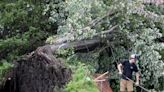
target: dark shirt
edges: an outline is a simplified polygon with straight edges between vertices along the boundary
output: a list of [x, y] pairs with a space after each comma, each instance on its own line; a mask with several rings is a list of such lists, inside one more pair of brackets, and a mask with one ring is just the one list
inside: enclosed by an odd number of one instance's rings
[[132, 79], [132, 75], [133, 71], [136, 72], [138, 72], [138, 69], [136, 65], [137, 64], [131, 63], [127, 60], [128, 61], [124, 61], [120, 63], [123, 65], [123, 73], [122, 78], [128, 80], [126, 77], [130, 78], [131, 79]]

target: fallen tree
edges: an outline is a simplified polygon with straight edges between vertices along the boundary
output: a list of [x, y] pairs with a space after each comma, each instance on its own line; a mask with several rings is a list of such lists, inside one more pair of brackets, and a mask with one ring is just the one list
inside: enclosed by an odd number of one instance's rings
[[[71, 78], [71, 73], [72, 75], [71, 69], [65, 66], [62, 60], [56, 57], [57, 51], [58, 49], [62, 49], [73, 48], [75, 52], [84, 51], [88, 51], [93, 50], [103, 44], [106, 44], [108, 39], [109, 40], [113, 37], [112, 34], [108, 34], [111, 33], [115, 28], [116, 30], [117, 25], [115, 25], [108, 30], [97, 33], [91, 38], [79, 40], [72, 41], [68, 41], [67, 38], [69, 37], [58, 37], [53, 44], [40, 47], [39, 47], [34, 51], [29, 54], [24, 56], [18, 60], [14, 61], [14, 67], [10, 69], [10, 70], [6, 75], [4, 82], [3, 80], [3, 85], [1, 85], [1, 92], [57, 92], [53, 90], [57, 90], [54, 88], [62, 88]], [[114, 16], [112, 15], [116, 14], [110, 11], [107, 14], [102, 17], [99, 17], [93, 20], [85, 27], [80, 30], [85, 31], [87, 31], [87, 27], [94, 27], [105, 18], [109, 16]], [[102, 35], [106, 35], [106, 37], [102, 37]]]
[[[4, 85], [2, 87], [2, 91], [0, 92], [54, 92], [55, 89], [53, 88], [62, 88], [71, 78], [71, 69], [65, 66], [62, 60], [56, 57], [55, 54], [56, 54], [58, 49], [63, 49], [72, 48], [77, 52], [82, 50], [86, 51], [85, 50], [90, 51], [91, 48], [100, 46], [100, 44], [106, 44], [106, 41], [103, 41], [111, 38], [111, 35], [108, 33], [110, 33], [118, 26], [113, 26], [112, 28], [106, 31], [104, 31], [95, 35], [94, 36], [92, 39], [87, 39], [78, 41], [66, 42], [56, 42], [55, 44], [47, 45], [40, 47], [39, 47], [34, 51], [29, 54], [22, 57], [21, 59], [14, 62], [14, 68], [10, 69], [12, 70], [8, 72], [6, 78]], [[100, 35], [104, 34], [108, 36], [102, 38]]]

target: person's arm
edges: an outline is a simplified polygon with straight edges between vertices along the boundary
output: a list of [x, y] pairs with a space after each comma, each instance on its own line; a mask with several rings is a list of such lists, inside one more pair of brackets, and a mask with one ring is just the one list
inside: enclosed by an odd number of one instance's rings
[[120, 64], [122, 63], [118, 64], [117, 69], [118, 67], [119, 74], [122, 74], [122, 64]]
[[140, 74], [137, 66], [135, 64], [134, 69], [134, 70], [136, 74], [136, 83], [135, 83], [137, 87], [139, 84], [139, 79], [140, 81], [139, 77], [140, 79]]
[[136, 72], [136, 85], [139, 85], [139, 79], [140, 75], [139, 72]]

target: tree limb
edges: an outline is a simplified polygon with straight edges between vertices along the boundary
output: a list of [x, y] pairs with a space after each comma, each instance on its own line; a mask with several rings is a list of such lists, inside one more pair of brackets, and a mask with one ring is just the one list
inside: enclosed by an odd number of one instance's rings
[[[95, 26], [105, 18], [109, 16], [113, 16], [116, 12], [112, 12], [112, 10], [108, 11], [108, 13], [102, 17], [99, 17], [93, 20], [85, 27], [81, 29], [83, 32], [85, 31], [87, 27], [91, 27], [91, 28]], [[56, 39], [55, 44], [58, 44], [67, 42], [68, 37], [62, 37], [64, 38], [60, 38]], [[107, 31], [109, 31], [108, 29]], [[114, 26], [114, 28], [115, 28], [115, 27]], [[99, 34], [99, 33], [98, 32], [98, 34]], [[100, 32], [100, 34], [101, 34], [101, 33]], [[103, 34], [104, 34], [104, 33], [103, 32]]]
[[[97, 33], [94, 35], [93, 34], [93, 38], [100, 35], [107, 34], [111, 32], [118, 27], [118, 25], [114, 25], [116, 26], [113, 26], [108, 30]], [[65, 38], [59, 38], [55, 39], [54, 45], [55, 44], [56, 45], [60, 45], [64, 43], [68, 43], [67, 42], [68, 37], [63, 37]]]
[[118, 25], [114, 25], [116, 26], [113, 26], [108, 30], [100, 32], [95, 34], [94, 36], [97, 36], [110, 33], [111, 32], [116, 28], [118, 27]]
[[111, 10], [109, 11], [108, 12], [108, 13], [102, 17], [99, 18], [99, 17], [95, 19], [88, 24], [88, 26], [93, 27], [95, 26], [105, 18], [109, 16], [113, 16], [116, 12], [112, 12], [112, 10]]
[[100, 43], [100, 39], [94, 39], [90, 40], [86, 40], [80, 41], [69, 42], [56, 45], [49, 45], [51, 48], [52, 52], [55, 52], [56, 50], [62, 48], [60, 49], [70, 48], [74, 48], [76, 50], [88, 47], [93, 45], [96, 44]]

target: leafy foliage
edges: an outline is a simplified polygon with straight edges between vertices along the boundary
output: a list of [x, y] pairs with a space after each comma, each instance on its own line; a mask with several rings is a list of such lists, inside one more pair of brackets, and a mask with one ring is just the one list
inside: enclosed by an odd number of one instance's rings
[[[71, 70], [75, 70], [73, 72], [73, 74], [74, 72], [72, 80], [66, 85], [65, 90], [67, 92], [99, 92], [97, 88], [96, 87], [95, 83], [94, 83], [91, 75], [90, 74], [90, 70], [88, 69], [88, 65], [86, 65], [82, 63], [78, 63], [77, 66], [71, 68], [74, 68]], [[76, 60], [75, 62], [77, 62]]]
[[[57, 29], [59, 24], [62, 25], [62, 19], [63, 21], [66, 17], [64, 9], [64, 4], [65, 2], [61, 0], [46, 1], [42, 1], [34, 0], [36, 1], [26, 0], [1, 0], [0, 3], [0, 61], [1, 63], [5, 63], [4, 60], [11, 63], [14, 59], [18, 59], [19, 57], [23, 55], [31, 52], [37, 48], [37, 47], [45, 44], [45, 41], [48, 36], [52, 35], [57, 33]], [[0, 66], [0, 70], [4, 71], [3, 67], [6, 67], [5, 64], [1, 64]], [[56, 19], [56, 21], [52, 21], [50, 17], [57, 16], [53, 19]]]
[[[4, 59], [8, 62], [26, 53], [33, 51], [37, 47], [43, 44], [46, 38], [49, 37], [46, 42], [52, 44], [55, 42], [56, 38], [63, 38], [60, 40], [72, 41], [79, 40], [94, 39], [93, 37], [100, 32], [103, 32], [110, 29], [113, 26], [118, 25], [117, 29], [110, 33], [106, 35], [100, 35], [104, 38], [107, 37], [103, 41], [105, 44], [91, 53], [78, 54], [73, 52], [73, 49], [63, 50], [58, 51], [59, 56], [67, 57], [68, 59], [73, 56], [78, 57], [82, 57], [81, 60], [87, 61], [89, 58], [89, 61], [84, 63], [94, 66], [97, 72], [103, 72], [108, 70], [112, 73], [111, 78], [118, 79], [117, 70], [115, 66], [116, 62], [121, 59], [128, 58], [129, 54], [133, 53], [137, 53], [141, 55], [138, 65], [141, 71], [142, 84], [147, 87], [152, 86], [158, 91], [164, 89], [159, 85], [163, 85], [164, 81], [160, 81], [164, 75], [163, 71], [164, 69], [164, 62], [161, 60], [163, 51], [164, 45], [158, 41], [164, 34], [164, 20], [163, 5], [158, 6], [146, 4], [144, 4], [139, 0], [85, 0], [47, 0], [41, 1], [21, 0], [16, 1], [1, 1], [0, 6], [0, 54], [1, 60]], [[96, 90], [94, 89], [90, 89], [87, 87], [93, 85], [91, 82], [86, 80], [86, 76], [89, 76], [85, 72], [86, 66], [80, 65], [83, 68], [76, 68], [76, 70], [72, 81], [68, 85], [66, 88], [67, 91], [77, 90], [74, 88], [80, 88], [82, 92], [85, 90], [81, 85], [86, 84], [85, 88], [88, 90]]]
[[92, 37], [96, 32], [97, 31], [101, 31], [99, 30], [93, 29], [93, 28], [89, 26], [89, 23], [94, 19], [98, 17], [99, 17], [103, 16], [106, 12], [104, 11], [106, 11], [106, 7], [103, 3], [102, 1], [92, 0], [82, 0], [84, 1], [76, 0], [68, 0], [66, 9], [69, 13], [69, 15], [66, 20], [66, 24], [62, 26], [59, 27], [58, 31], [59, 35], [62, 35], [62, 37], [67, 37], [68, 42], [70, 40], [74, 41], [73, 40], [87, 39], [85, 38]]
[[0, 80], [0, 86], [2, 84], [2, 80], [6, 80], [4, 79], [5, 73], [6, 71], [12, 67], [14, 66], [12, 65], [6, 61], [4, 60], [3, 59], [3, 63], [0, 64], [1, 65], [0, 70], [0, 78], [1, 82]]
[[[112, 33], [113, 38], [112, 40], [106, 39], [110, 41], [107, 43], [107, 47], [108, 47], [113, 50], [113, 54], [108, 56], [104, 56], [104, 57], [109, 59], [105, 60], [99, 59], [100, 61], [99, 65], [104, 66], [100, 68], [100, 70], [111, 66], [106, 64], [114, 64], [116, 61], [124, 58], [128, 58], [128, 55], [132, 53], [137, 53], [141, 55], [140, 61], [138, 64], [142, 74], [142, 84], [143, 84], [147, 87], [152, 85], [158, 90], [160, 84], [158, 80], [163, 76], [163, 72], [164, 66], [163, 61], [161, 61], [161, 56], [159, 53], [163, 48], [163, 44], [156, 41], [156, 39], [162, 37], [161, 31], [162, 33], [163, 31], [164, 17], [162, 13], [158, 13], [152, 9], [152, 10], [145, 5], [147, 4], [144, 4], [138, 0], [131, 1], [127, 0], [121, 0], [123, 1], [116, 0], [112, 0], [111, 4], [106, 1], [102, 2], [103, 1], [98, 1], [92, 2], [92, 0], [83, 1], [77, 0], [68, 0], [67, 4], [68, 4], [67, 8], [66, 8], [68, 12], [70, 12], [66, 21], [65, 25], [59, 27], [58, 32], [62, 34], [62, 36], [67, 37], [67, 40], [74, 40], [89, 39], [93, 37], [97, 32], [101, 32], [102, 31], [107, 30], [113, 25], [119, 25], [119, 27], [115, 33]], [[100, 18], [101, 16], [106, 14], [106, 13], [110, 11], [114, 12], [113, 16], [108, 16], [103, 19], [94, 27], [88, 24], [92, 23], [92, 21], [97, 18], [94, 17], [96, 17]], [[116, 68], [112, 70], [113, 72], [117, 73], [117, 72]], [[92, 8], [96, 12], [92, 13]], [[99, 9], [101, 9], [101, 13], [98, 13]], [[93, 5], [97, 4], [96, 7]], [[115, 75], [113, 74], [113, 76], [117, 76]], [[111, 51], [107, 52], [110, 53]], [[103, 50], [106, 51], [106, 49]]]

